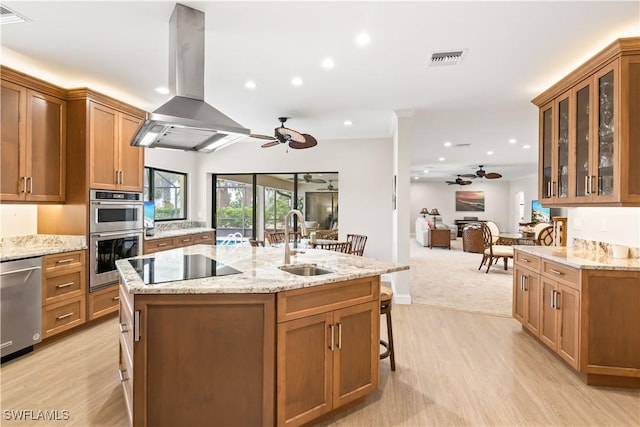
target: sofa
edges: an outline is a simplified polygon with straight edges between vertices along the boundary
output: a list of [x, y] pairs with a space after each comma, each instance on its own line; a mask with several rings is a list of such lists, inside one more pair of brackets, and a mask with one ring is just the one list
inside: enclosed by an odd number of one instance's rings
[[[420, 245], [432, 247], [435, 246], [445, 246], [445, 241], [448, 248], [450, 245], [450, 240], [455, 240], [457, 237], [457, 226], [444, 225], [441, 221], [435, 223], [429, 219], [421, 217], [417, 217], [415, 224], [415, 232], [416, 240]], [[435, 231], [434, 236], [430, 236], [432, 231]], [[447, 230], [448, 236], [442, 232]], [[434, 218], [440, 218], [440, 216], [434, 216]], [[432, 228], [430, 228], [429, 223], [431, 223]]]

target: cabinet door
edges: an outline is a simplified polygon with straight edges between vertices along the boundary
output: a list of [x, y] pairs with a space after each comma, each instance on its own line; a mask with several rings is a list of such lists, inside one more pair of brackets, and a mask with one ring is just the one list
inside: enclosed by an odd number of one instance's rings
[[571, 106], [570, 99], [570, 91], [559, 97], [556, 101], [555, 108], [556, 134], [554, 140], [554, 152], [552, 156], [554, 160], [552, 171], [552, 198], [555, 203], [561, 203], [567, 200], [569, 193], [569, 152], [570, 128], [571, 124], [570, 115]]
[[615, 88], [619, 85], [617, 61], [597, 72], [594, 77], [594, 84], [598, 95], [595, 104], [597, 108], [593, 120], [595, 127], [594, 133], [597, 137], [597, 142], [592, 145], [593, 193], [592, 199], [596, 202], [616, 201], [620, 193], [619, 173], [615, 169], [620, 167], [619, 136], [617, 131], [619, 123], [619, 114], [617, 107], [619, 102], [617, 98], [618, 92]]
[[27, 144], [26, 163], [27, 189], [26, 200], [37, 201], [65, 201], [66, 151], [66, 101], [54, 97], [27, 90]]
[[555, 304], [557, 289], [558, 287], [556, 282], [548, 279], [543, 276], [540, 281], [541, 285], [541, 297], [540, 301], [541, 305], [540, 314], [540, 339], [552, 349], [557, 350], [558, 318], [558, 311]]
[[1, 104], [0, 116], [1, 120], [1, 130], [0, 157], [2, 161], [2, 167], [0, 173], [0, 200], [5, 201], [24, 200], [26, 188], [25, 156], [26, 152], [26, 88], [3, 80], [1, 84], [1, 92], [0, 96]]
[[524, 270], [519, 266], [515, 264], [514, 271], [513, 300], [512, 303], [512, 314], [514, 318], [524, 325], [525, 321], [526, 294], [524, 281], [526, 280], [526, 270]]
[[559, 325], [558, 354], [565, 360], [575, 369], [579, 369], [579, 333], [580, 311], [580, 292], [560, 283], [559, 288], [559, 298], [557, 302], [560, 314]]
[[590, 112], [594, 110], [591, 104], [593, 98], [592, 93], [592, 78], [588, 80], [578, 85], [572, 97], [573, 113], [572, 111], [573, 124], [572, 128], [573, 134], [571, 148], [570, 169], [571, 173], [570, 178], [570, 201], [575, 203], [586, 202], [590, 199], [591, 175], [592, 166], [591, 162], [590, 147], [596, 139], [591, 135]]
[[540, 327], [540, 276], [532, 272], [527, 272], [524, 281], [524, 285], [527, 296], [525, 300], [526, 304], [524, 324], [534, 335], [538, 336]]
[[140, 147], [135, 147], [130, 145], [131, 140], [142, 123], [142, 119], [132, 116], [124, 114], [119, 114], [119, 165], [118, 169], [120, 174], [119, 184], [121, 189], [127, 191], [143, 191], [144, 148]]
[[277, 422], [278, 426], [293, 425], [300, 425], [311, 420], [332, 409], [331, 395], [332, 391], [333, 358], [332, 343], [334, 350], [337, 344], [335, 329], [333, 325], [333, 312], [328, 312], [281, 323], [277, 327]]
[[117, 111], [97, 103], [90, 102], [90, 133], [89, 137], [90, 145], [90, 188], [94, 189], [117, 190], [117, 168], [118, 164], [117, 159], [118, 143], [117, 145], [118, 131], [118, 115]]
[[380, 306], [378, 301], [374, 301], [338, 310], [334, 314], [335, 333], [337, 334], [334, 356], [333, 407], [336, 408], [364, 396], [377, 389], [379, 368], [379, 332]]
[[540, 132], [539, 139], [541, 148], [539, 151], [539, 198], [542, 203], [549, 203], [552, 199], [552, 187], [553, 173], [552, 169], [553, 163], [553, 124], [554, 108], [553, 101], [540, 109]]

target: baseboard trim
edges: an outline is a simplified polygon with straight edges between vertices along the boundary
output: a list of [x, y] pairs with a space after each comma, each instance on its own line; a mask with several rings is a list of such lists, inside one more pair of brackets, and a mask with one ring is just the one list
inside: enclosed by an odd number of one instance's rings
[[396, 304], [400, 304], [409, 305], [412, 303], [411, 300], [411, 295], [409, 294], [396, 294], [394, 291], [394, 295], [393, 302]]

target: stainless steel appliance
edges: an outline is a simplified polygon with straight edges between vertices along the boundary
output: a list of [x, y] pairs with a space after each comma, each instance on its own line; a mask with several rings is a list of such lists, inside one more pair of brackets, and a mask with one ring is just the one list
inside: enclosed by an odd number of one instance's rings
[[91, 292], [118, 282], [118, 274], [115, 264], [117, 260], [142, 255], [143, 225], [143, 208], [142, 193], [134, 192], [117, 192], [90, 190], [90, 234], [89, 238], [90, 248], [89, 260], [90, 272], [90, 278], [89, 291]]
[[108, 191], [90, 190], [90, 233], [105, 232], [138, 229], [143, 229], [143, 208], [142, 193], [134, 192], [114, 192]]
[[42, 324], [42, 283], [41, 258], [38, 257], [0, 263], [0, 298], [1, 310], [0, 319], [1, 325], [0, 329], [1, 337], [0, 353], [3, 359], [17, 352], [24, 353], [33, 350], [33, 344], [41, 342]]

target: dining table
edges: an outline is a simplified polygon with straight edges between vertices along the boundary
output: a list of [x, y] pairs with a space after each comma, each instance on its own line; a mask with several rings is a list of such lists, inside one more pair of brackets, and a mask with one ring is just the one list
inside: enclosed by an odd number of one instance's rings
[[503, 232], [498, 234], [496, 244], [512, 246], [513, 245], [535, 245], [535, 238], [533, 234], [526, 234], [518, 232]]

